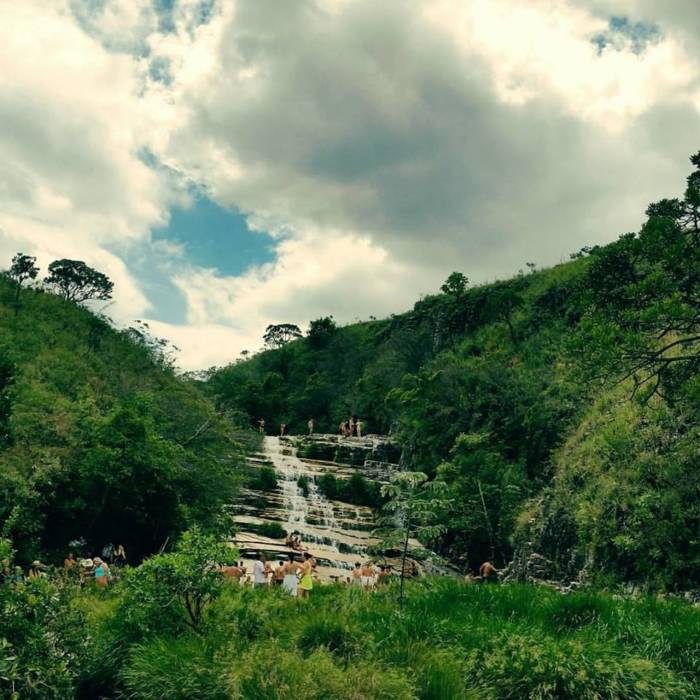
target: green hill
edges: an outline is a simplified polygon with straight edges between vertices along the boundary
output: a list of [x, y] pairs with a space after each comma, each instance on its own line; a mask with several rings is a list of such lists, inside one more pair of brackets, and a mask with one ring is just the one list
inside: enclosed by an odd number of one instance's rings
[[212, 404], [194, 386], [174, 375], [163, 344], [149, 337], [146, 327], [117, 331], [103, 318], [54, 294], [33, 289], [18, 289], [13, 279], [0, 276], [0, 520], [3, 536], [11, 538], [22, 562], [41, 554], [64, 555], [69, 541], [83, 537], [96, 554], [106, 542], [123, 541], [133, 560], [160, 547], [166, 539], [193, 522], [212, 523], [235, 487], [240, 447], [231, 439], [229, 427], [215, 412]]
[[419, 300], [411, 311], [384, 320], [337, 327], [330, 318], [314, 321], [306, 337], [292, 340], [269, 333], [278, 347], [213, 372], [206, 388], [247, 427], [264, 418], [271, 432], [284, 422], [292, 432], [304, 432], [309, 418], [315, 418], [318, 431], [332, 431], [351, 414], [361, 417], [367, 432], [392, 433], [403, 448], [404, 465], [448, 482], [453, 503], [441, 516], [447, 532], [431, 545], [471, 569], [488, 557], [505, 564], [516, 549], [531, 548], [548, 557], [551, 576], [574, 576], [584, 572], [605, 581], [632, 580], [672, 587], [700, 584], [700, 488], [696, 440], [699, 424], [700, 342], [700, 154], [696, 155], [683, 199], [663, 200], [648, 207], [648, 220], [638, 234], [627, 234], [609, 246], [580, 251], [569, 263], [472, 288], [461, 274], [453, 273], [438, 294]]

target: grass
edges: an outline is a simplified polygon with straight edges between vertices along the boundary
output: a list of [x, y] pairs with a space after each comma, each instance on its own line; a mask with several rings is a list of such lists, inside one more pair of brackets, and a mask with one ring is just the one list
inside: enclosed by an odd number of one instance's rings
[[[275, 700], [292, 696], [305, 698], [458, 700], [524, 698], [586, 700], [643, 700], [649, 698], [688, 700], [700, 696], [700, 611], [678, 599], [617, 599], [602, 593], [580, 593], [563, 596], [552, 590], [520, 585], [486, 586], [445, 579], [428, 579], [410, 584], [405, 610], [399, 611], [394, 586], [372, 594], [334, 585], [315, 590], [308, 601], [290, 599], [278, 590], [260, 591], [230, 586], [209, 610], [204, 634], [147, 638], [129, 648], [114, 684], [125, 697], [142, 700], [170, 697], [209, 700], [243, 698]], [[130, 611], [101, 604], [99, 615], [103, 630], [105, 614], [128, 615]]]

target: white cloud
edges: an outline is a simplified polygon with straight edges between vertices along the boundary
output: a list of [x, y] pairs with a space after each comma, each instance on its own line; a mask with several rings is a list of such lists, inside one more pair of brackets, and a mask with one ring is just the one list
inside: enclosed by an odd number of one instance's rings
[[[227, 361], [243, 349], [256, 349], [266, 324], [285, 321], [306, 325], [310, 319], [333, 313], [340, 322], [400, 310], [459, 268], [475, 281], [513, 272], [527, 260], [552, 264], [585, 244], [604, 242], [637, 226], [648, 201], [677, 193], [688, 168], [685, 158], [695, 150], [700, 89], [697, 37], [688, 29], [700, 20], [700, 6], [689, 0], [661, 4], [646, 0], [426, 0], [412, 4], [397, 0], [307, 0], [287, 4], [260, 0], [180, 0], [170, 12], [146, 0], [27, 0], [0, 8], [0, 145], [4, 158], [0, 179], [0, 255], [6, 259], [19, 248], [44, 258], [76, 256], [115, 277], [117, 319], [158, 315], [122, 261], [124, 251], [147, 248], [150, 228], [163, 223], [172, 201], [186, 201], [186, 185], [200, 186], [216, 201], [248, 213], [250, 225], [275, 235], [277, 260], [232, 278], [187, 264], [186, 248], [165, 241], [152, 248], [187, 300], [188, 323], [177, 327], [151, 320], [151, 326], [183, 347], [182, 364], [189, 368]], [[660, 28], [640, 51], [633, 38], [618, 32], [603, 49], [593, 39], [608, 31], [613, 13]], [[150, 167], [139, 154], [154, 154], [163, 167]]]

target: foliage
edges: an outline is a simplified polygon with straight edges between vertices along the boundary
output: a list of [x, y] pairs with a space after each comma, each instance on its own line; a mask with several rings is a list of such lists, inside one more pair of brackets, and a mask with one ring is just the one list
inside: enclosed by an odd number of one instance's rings
[[452, 295], [456, 297], [462, 297], [466, 291], [470, 280], [462, 273], [458, 272], [453, 272], [448, 277], [444, 284], [441, 286], [440, 291], [446, 294]]
[[271, 348], [280, 348], [295, 339], [301, 337], [301, 330], [295, 324], [283, 323], [284, 324], [269, 325], [266, 329], [263, 339], [266, 345]]
[[409, 582], [407, 601], [400, 613], [393, 586], [366, 596], [356, 590], [336, 585], [315, 590], [310, 600], [302, 604], [277, 590], [261, 591], [226, 585], [211, 603], [200, 634], [185, 630], [173, 635], [162, 629], [127, 643], [127, 653], [114, 678], [115, 691], [137, 700], [166, 697], [218, 700], [225, 698], [284, 698], [294, 694], [305, 697], [362, 699], [389, 698], [457, 699], [534, 697], [543, 698], [635, 698], [662, 697], [691, 700], [700, 689], [700, 612], [679, 600], [616, 599], [604, 594], [575, 593], [565, 597], [553, 590], [520, 585], [494, 586], [471, 584], [443, 578]]
[[327, 346], [333, 336], [337, 331], [337, 326], [332, 316], [327, 316], [311, 321], [307, 335], [309, 345], [315, 349], [321, 349]]
[[207, 606], [221, 593], [223, 580], [218, 567], [236, 559], [237, 551], [224, 543], [218, 534], [205, 534], [196, 527], [184, 532], [173, 553], [156, 555], [145, 560], [140, 567], [127, 572], [124, 583], [125, 591], [123, 616], [138, 626], [142, 632], [151, 632], [156, 629], [178, 632], [184, 624], [196, 631], [200, 631]]
[[111, 298], [114, 283], [104, 274], [87, 265], [82, 261], [62, 259], [51, 262], [48, 267], [49, 274], [44, 281], [46, 287], [66, 300], [78, 303], [84, 302], [92, 299], [97, 300], [107, 300]]
[[444, 497], [445, 489], [443, 483], [438, 481], [429, 482], [427, 475], [421, 472], [411, 472], [404, 471], [391, 474], [390, 483], [381, 486], [381, 493], [387, 500], [382, 507], [382, 514], [377, 532], [382, 538], [380, 546], [384, 549], [399, 549], [401, 553], [400, 588], [400, 602], [403, 606], [406, 571], [406, 560], [410, 538], [415, 537], [423, 541], [434, 538], [443, 532], [444, 526], [438, 522], [439, 509], [447, 507], [448, 502]]
[[14, 317], [15, 283], [0, 277], [0, 528], [12, 538], [22, 564], [39, 557], [62, 562], [69, 542], [83, 536], [90, 551], [98, 553], [106, 542], [123, 541], [132, 562], [156, 550], [194, 521], [210, 525], [220, 516], [222, 504], [230, 502], [237, 486], [242, 453], [228, 421], [191, 381], [177, 378], [170, 367], [157, 361], [149, 345], [127, 331], [117, 331], [103, 318], [51, 294], [31, 288], [21, 288], [23, 314]]

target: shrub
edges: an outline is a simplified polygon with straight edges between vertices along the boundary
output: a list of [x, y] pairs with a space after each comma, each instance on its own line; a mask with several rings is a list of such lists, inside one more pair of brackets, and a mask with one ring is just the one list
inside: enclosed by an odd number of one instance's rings
[[250, 483], [250, 488], [256, 490], [266, 492], [273, 492], [279, 487], [275, 470], [271, 467], [260, 467]]

